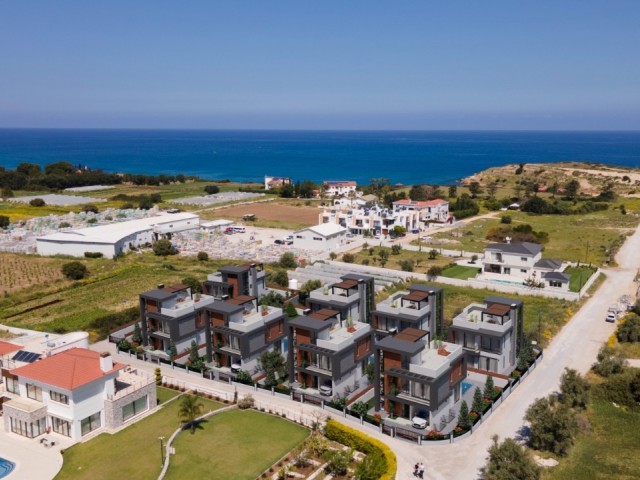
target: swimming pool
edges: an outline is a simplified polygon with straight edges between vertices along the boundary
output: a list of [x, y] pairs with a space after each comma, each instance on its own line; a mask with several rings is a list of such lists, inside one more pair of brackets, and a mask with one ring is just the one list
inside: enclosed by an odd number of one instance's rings
[[0, 478], [3, 478], [7, 476], [13, 471], [15, 467], [15, 463], [12, 462], [0, 457]]
[[464, 395], [469, 389], [473, 387], [473, 384], [472, 384], [468, 382], [462, 382], [462, 394]]

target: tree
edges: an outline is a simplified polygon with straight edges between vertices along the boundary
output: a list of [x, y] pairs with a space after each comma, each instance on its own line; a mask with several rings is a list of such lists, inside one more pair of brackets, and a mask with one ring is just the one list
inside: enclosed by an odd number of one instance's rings
[[141, 331], [140, 324], [136, 322], [134, 326], [134, 332], [132, 336], [132, 341], [138, 344], [138, 345], [142, 344], [143, 340]]
[[413, 185], [409, 192], [409, 198], [414, 201], [426, 201], [428, 198], [427, 192], [423, 185]]
[[22, 173], [28, 177], [35, 177], [41, 175], [41, 169], [40, 165], [36, 164], [28, 163], [23, 162], [23, 163], [18, 164], [16, 168], [16, 172]]
[[560, 390], [561, 392], [560, 401], [569, 407], [579, 409], [585, 409], [589, 401], [589, 394], [590, 386], [589, 382], [585, 379], [574, 369], [565, 368], [565, 370], [560, 380]]
[[322, 455], [326, 463], [325, 470], [326, 472], [335, 476], [347, 474], [348, 464], [352, 461], [353, 457], [352, 451], [332, 450], [328, 450]]
[[530, 439], [531, 447], [537, 450], [545, 450], [563, 456], [567, 454], [579, 430], [579, 426], [576, 412], [566, 405], [559, 402], [555, 396], [551, 396], [537, 399], [528, 409], [524, 418], [530, 422]]
[[14, 194], [12, 189], [8, 186], [3, 186], [1, 192], [0, 197], [4, 200], [14, 197]]
[[88, 271], [87, 267], [82, 263], [78, 261], [66, 263], [62, 265], [62, 274], [67, 278], [73, 280], [78, 280], [83, 279], [87, 275]]
[[169, 346], [168, 352], [169, 358], [172, 362], [173, 361], [177, 355], [177, 348], [173, 340], [171, 340]]
[[92, 204], [87, 204], [82, 207], [82, 211], [86, 213], [92, 213], [97, 214], [99, 211], [98, 207]]
[[480, 415], [482, 415], [483, 411], [483, 397], [482, 392], [479, 387], [476, 387], [474, 394], [472, 406], [472, 411], [474, 411]]
[[354, 263], [355, 259], [355, 255], [351, 253], [344, 253], [342, 257], [342, 261], [345, 263]]
[[319, 280], [309, 280], [303, 284], [300, 290], [299, 297], [299, 301], [302, 305], [306, 305], [306, 301], [310, 294], [310, 292], [319, 288], [322, 286], [322, 282]]
[[397, 245], [392, 245], [391, 249], [391, 253], [394, 255], [399, 255], [402, 249], [402, 247], [403, 246], [395, 244]]
[[614, 182], [607, 182], [603, 187], [599, 195], [599, 200], [610, 202], [616, 200], [615, 186]]
[[495, 198], [495, 194], [497, 190], [498, 186], [496, 181], [491, 181], [493, 182], [488, 183], [487, 188], [487, 192], [488, 194], [491, 199]]
[[172, 244], [170, 240], [165, 239], [161, 239], [153, 243], [152, 247], [153, 251], [156, 256], [165, 256], [174, 255], [178, 252]]
[[207, 261], [209, 260], [209, 256], [207, 252], [203, 251], [199, 251], [197, 255], [197, 260], [203, 262]]
[[616, 334], [617, 338], [619, 342], [636, 342], [640, 341], [640, 317], [635, 313], [630, 313], [625, 319], [618, 327]]
[[400, 261], [400, 267], [402, 271], [411, 272], [415, 271], [414, 270], [414, 262], [411, 260], [407, 259]]
[[374, 453], [370, 453], [360, 462], [356, 466], [354, 474], [354, 480], [379, 480], [387, 471], [387, 461], [381, 453], [376, 452]]
[[569, 181], [564, 185], [565, 195], [567, 199], [574, 200], [578, 195], [580, 188], [580, 184], [577, 179], [573, 179]]
[[526, 164], [524, 163], [519, 163], [519, 165], [517, 169], [515, 171], [515, 175], [520, 175], [524, 172], [524, 168]]
[[293, 303], [290, 302], [286, 304], [285, 313], [286, 313], [288, 318], [294, 318], [298, 316], [297, 310], [293, 304]]
[[204, 357], [200, 356], [198, 349], [198, 346], [195, 340], [191, 340], [190, 351], [188, 359], [188, 364], [191, 369], [198, 370], [202, 371], [206, 369], [206, 366], [204, 361]]
[[190, 428], [190, 432], [191, 434], [195, 433], [196, 426], [196, 419], [201, 415], [204, 408], [204, 404], [198, 396], [196, 391], [194, 395], [184, 395], [181, 402], [178, 414], [181, 422]]
[[218, 186], [216, 185], [206, 185], [204, 188], [205, 193], [206, 193], [209, 195], [211, 195], [219, 193], [220, 190]]
[[139, 197], [138, 208], [142, 210], [149, 210], [149, 209], [153, 208], [154, 204], [150, 197], [146, 196], [147, 195], [143, 195]]
[[5, 229], [10, 225], [10, 219], [8, 216], [0, 215], [0, 228]]
[[41, 198], [34, 198], [28, 203], [32, 206], [37, 207], [42, 207], [46, 205], [46, 202]]
[[270, 279], [271, 283], [283, 287], [288, 287], [289, 280], [287, 270], [279, 269], [271, 274]]
[[598, 374], [604, 377], [608, 377], [621, 372], [626, 364], [626, 360], [619, 352], [608, 346], [604, 345], [600, 350], [597, 357], [597, 361], [591, 368]]
[[286, 252], [281, 255], [281, 256], [278, 263], [281, 268], [289, 269], [292, 268], [296, 268], [297, 266], [297, 262], [293, 253], [291, 252]]
[[517, 444], [513, 439], [507, 438], [500, 444], [498, 443], [499, 437], [495, 434], [493, 437], [493, 443], [488, 450], [487, 464], [481, 470], [483, 480], [539, 480], [541, 473], [541, 469], [535, 462], [524, 448]]
[[64, 161], [60, 161], [62, 162], [57, 162], [49, 164], [45, 166], [45, 175], [69, 175], [75, 172], [75, 167], [71, 163]]
[[495, 387], [494, 383], [493, 378], [491, 375], [487, 375], [484, 388], [484, 396], [492, 400], [495, 394]]
[[449, 198], [453, 198], [457, 197], [457, 186], [455, 185], [450, 185], [448, 189], [448, 196]]
[[471, 418], [470, 420], [469, 410], [467, 402], [463, 400], [460, 407], [458, 418], [458, 425], [464, 429], [470, 428], [471, 423]]
[[265, 385], [269, 387], [277, 385], [277, 381], [278, 377], [284, 375], [287, 369], [287, 364], [283, 356], [277, 350], [273, 350], [269, 351], [266, 351], [261, 354], [258, 359], [258, 369], [265, 374]]
[[181, 279], [181, 283], [184, 285], [188, 286], [191, 290], [191, 294], [199, 294], [203, 292], [203, 288], [201, 282], [196, 278], [192, 276], [188, 276]]
[[541, 198], [537, 196], [533, 196], [528, 200], [521, 205], [521, 211], [529, 213], [542, 214], [551, 213], [553, 212], [553, 208], [548, 202]]
[[469, 184], [468, 188], [472, 198], [476, 198], [482, 191], [480, 184], [476, 181], [474, 181]]
[[441, 275], [443, 268], [442, 266], [434, 265], [427, 270], [426, 275], [429, 280], [433, 280], [437, 277]]

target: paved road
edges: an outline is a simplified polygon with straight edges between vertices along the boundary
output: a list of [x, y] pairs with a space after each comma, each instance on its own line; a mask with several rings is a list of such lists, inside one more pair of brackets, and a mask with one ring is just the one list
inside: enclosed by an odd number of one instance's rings
[[[609, 305], [616, 302], [622, 294], [636, 291], [634, 280], [640, 265], [640, 227], [627, 241], [616, 257], [619, 268], [604, 270], [607, 278], [595, 297], [591, 298], [560, 332], [545, 351], [544, 359], [528, 377], [525, 382], [516, 389], [473, 435], [452, 445], [427, 445], [419, 446], [385, 436], [381, 437], [396, 453], [398, 460], [398, 480], [412, 479], [412, 467], [419, 459], [426, 464], [425, 478], [433, 480], [450, 479], [474, 479], [478, 477], [478, 470], [485, 462], [487, 449], [494, 434], [498, 434], [501, 438], [514, 437], [524, 424], [523, 417], [527, 408], [535, 399], [557, 390], [560, 376], [566, 366], [585, 373], [595, 360], [598, 350], [615, 329], [615, 325], [605, 322], [604, 318]], [[254, 395], [259, 403], [312, 417], [315, 407], [273, 397], [259, 390]], [[231, 393], [234, 387], [221, 383], [208, 381], [194, 375], [189, 375], [177, 370], [163, 369], [167, 375], [205, 389]], [[134, 364], [151, 372], [155, 368], [153, 364], [128, 359], [126, 355], [119, 355], [118, 360]], [[114, 346], [101, 341], [91, 348], [114, 351]], [[371, 429], [346, 420], [352, 426], [371, 434]]]

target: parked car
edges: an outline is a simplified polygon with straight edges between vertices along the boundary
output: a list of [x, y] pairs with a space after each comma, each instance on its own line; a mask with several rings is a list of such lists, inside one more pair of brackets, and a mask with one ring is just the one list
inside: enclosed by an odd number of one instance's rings
[[420, 233], [420, 230], [418, 229], [415, 229], [411, 230], [412, 235], [413, 234], [417, 234]]
[[332, 391], [332, 385], [330, 381], [329, 382], [325, 382], [319, 389], [320, 394], [326, 396], [331, 396], [333, 392]]
[[274, 244], [280, 245], [284, 245], [285, 243], [286, 242], [282, 239], [276, 239], [275, 241], [274, 239]]
[[284, 238], [284, 243], [287, 245], [292, 245], [293, 243], [293, 236], [291, 235], [288, 236]]
[[412, 426], [415, 428], [421, 429], [425, 429], [428, 423], [428, 422], [427, 418], [428, 414], [426, 411], [422, 410], [417, 413], [417, 415], [412, 418]]
[[608, 312], [606, 317], [606, 321], [614, 324], [617, 318], [616, 314], [612, 312]]

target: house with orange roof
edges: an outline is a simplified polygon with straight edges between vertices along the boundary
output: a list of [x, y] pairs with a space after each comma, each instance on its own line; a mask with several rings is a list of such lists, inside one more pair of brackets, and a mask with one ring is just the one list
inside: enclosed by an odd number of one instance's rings
[[449, 218], [449, 202], [442, 199], [437, 199], [425, 201], [414, 201], [410, 199], [403, 199], [393, 202], [393, 212], [397, 213], [405, 211], [420, 211], [420, 220], [424, 222], [446, 222]]
[[48, 439], [55, 442], [55, 434], [78, 442], [93, 432], [111, 431], [138, 418], [157, 405], [155, 382], [153, 376], [139, 372], [122, 363], [114, 362], [109, 353], [100, 353], [83, 348], [72, 348], [13, 369], [2, 368], [2, 378], [6, 386], [5, 396], [9, 398], [2, 403], [5, 431], [29, 438], [35, 438], [46, 433], [54, 435]]

